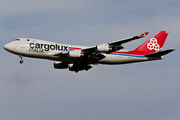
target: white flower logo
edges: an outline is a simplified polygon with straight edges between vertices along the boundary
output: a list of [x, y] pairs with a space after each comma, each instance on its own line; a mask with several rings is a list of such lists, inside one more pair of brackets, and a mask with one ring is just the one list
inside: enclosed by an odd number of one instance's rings
[[153, 50], [158, 51], [160, 48], [159, 44], [157, 43], [157, 39], [155, 38], [151, 38], [149, 44], [148, 42], [147, 47], [149, 50]]

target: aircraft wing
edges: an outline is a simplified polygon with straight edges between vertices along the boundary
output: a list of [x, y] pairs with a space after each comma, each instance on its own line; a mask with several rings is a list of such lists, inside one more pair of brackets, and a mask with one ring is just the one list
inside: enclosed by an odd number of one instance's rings
[[48, 55], [58, 56], [62, 56], [62, 57], [67, 55], [69, 53], [65, 51], [66, 52], [57, 52], [59, 51], [55, 52], [54, 51], [47, 54]]
[[114, 42], [110, 42], [108, 43], [95, 46], [90, 47], [88, 48], [82, 49], [82, 52], [85, 53], [101, 52], [107, 52], [107, 53], [109, 52], [110, 53], [124, 48], [121, 46], [121, 45], [128, 42], [141, 38], [142, 38], [148, 35], [149, 33], [150, 32], [146, 32], [138, 36], [134, 36], [129, 38], [124, 39], [115, 41]]
[[129, 42], [133, 40], [134, 40], [145, 37], [150, 33], [148, 32], [146, 32], [138, 36], [135, 36], [128, 38], [116, 41], [108, 43], [110, 47], [118, 46], [119, 45], [123, 44], [127, 42]]
[[149, 32], [146, 32], [142, 34], [141, 35], [128, 38], [108, 43], [95, 46], [89, 47], [84, 48], [72, 51], [58, 52], [54, 52], [48, 53], [49, 55], [60, 56], [64, 57], [68, 55], [70, 56], [73, 55], [72, 57], [80, 57], [82, 52], [83, 55], [84, 53], [84, 59], [85, 59], [91, 63], [93, 63], [95, 60], [96, 62], [104, 58], [105, 56], [100, 52], [110, 53], [124, 48], [121, 45], [127, 42], [129, 42], [137, 39], [142, 38], [148, 35]]

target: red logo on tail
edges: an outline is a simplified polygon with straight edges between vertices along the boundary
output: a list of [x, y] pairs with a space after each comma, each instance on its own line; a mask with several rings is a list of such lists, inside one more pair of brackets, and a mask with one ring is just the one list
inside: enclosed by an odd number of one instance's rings
[[153, 50], [158, 51], [160, 49], [160, 45], [157, 43], [157, 39], [155, 38], [151, 38], [149, 44], [148, 42], [147, 47], [149, 50]]

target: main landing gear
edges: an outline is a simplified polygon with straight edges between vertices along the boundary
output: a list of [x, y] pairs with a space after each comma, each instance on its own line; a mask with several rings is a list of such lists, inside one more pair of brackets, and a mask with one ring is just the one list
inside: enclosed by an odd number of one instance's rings
[[20, 63], [21, 64], [25, 61], [21, 60], [23, 59], [21, 55], [18, 56], [21, 58]]

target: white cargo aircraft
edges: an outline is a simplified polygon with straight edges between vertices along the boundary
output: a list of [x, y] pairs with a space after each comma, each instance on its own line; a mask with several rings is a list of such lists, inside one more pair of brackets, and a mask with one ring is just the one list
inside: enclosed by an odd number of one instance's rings
[[124, 51], [126, 50], [120, 50], [124, 48], [121, 45], [127, 42], [147, 36], [148, 32], [146, 32], [138, 36], [131, 37], [126, 39], [116, 41], [90, 47], [84, 46], [70, 45], [64, 44], [60, 44], [43, 40], [34, 39], [28, 38], [19, 38], [14, 41], [4, 45], [4, 49], [5, 49], [10, 52], [17, 55], [21, 58], [20, 62], [21, 64], [23, 63], [22, 56], [36, 58], [47, 59], [57, 61], [55, 62], [54, 63], [54, 68], [59, 69], [64, 69], [69, 68], [70, 71], [74, 71], [77, 72], [82, 70], [86, 70], [86, 71], [93, 67], [92, 66], [92, 65], [99, 64], [123, 64], [130, 63], [147, 61], [163, 59], [165, 55], [173, 51], [174, 51], [174, 49], [170, 49], [162, 51], [162, 48], [167, 37], [168, 33], [167, 31], [161, 31], [155, 35], [148, 40], [144, 43], [134, 50]]

